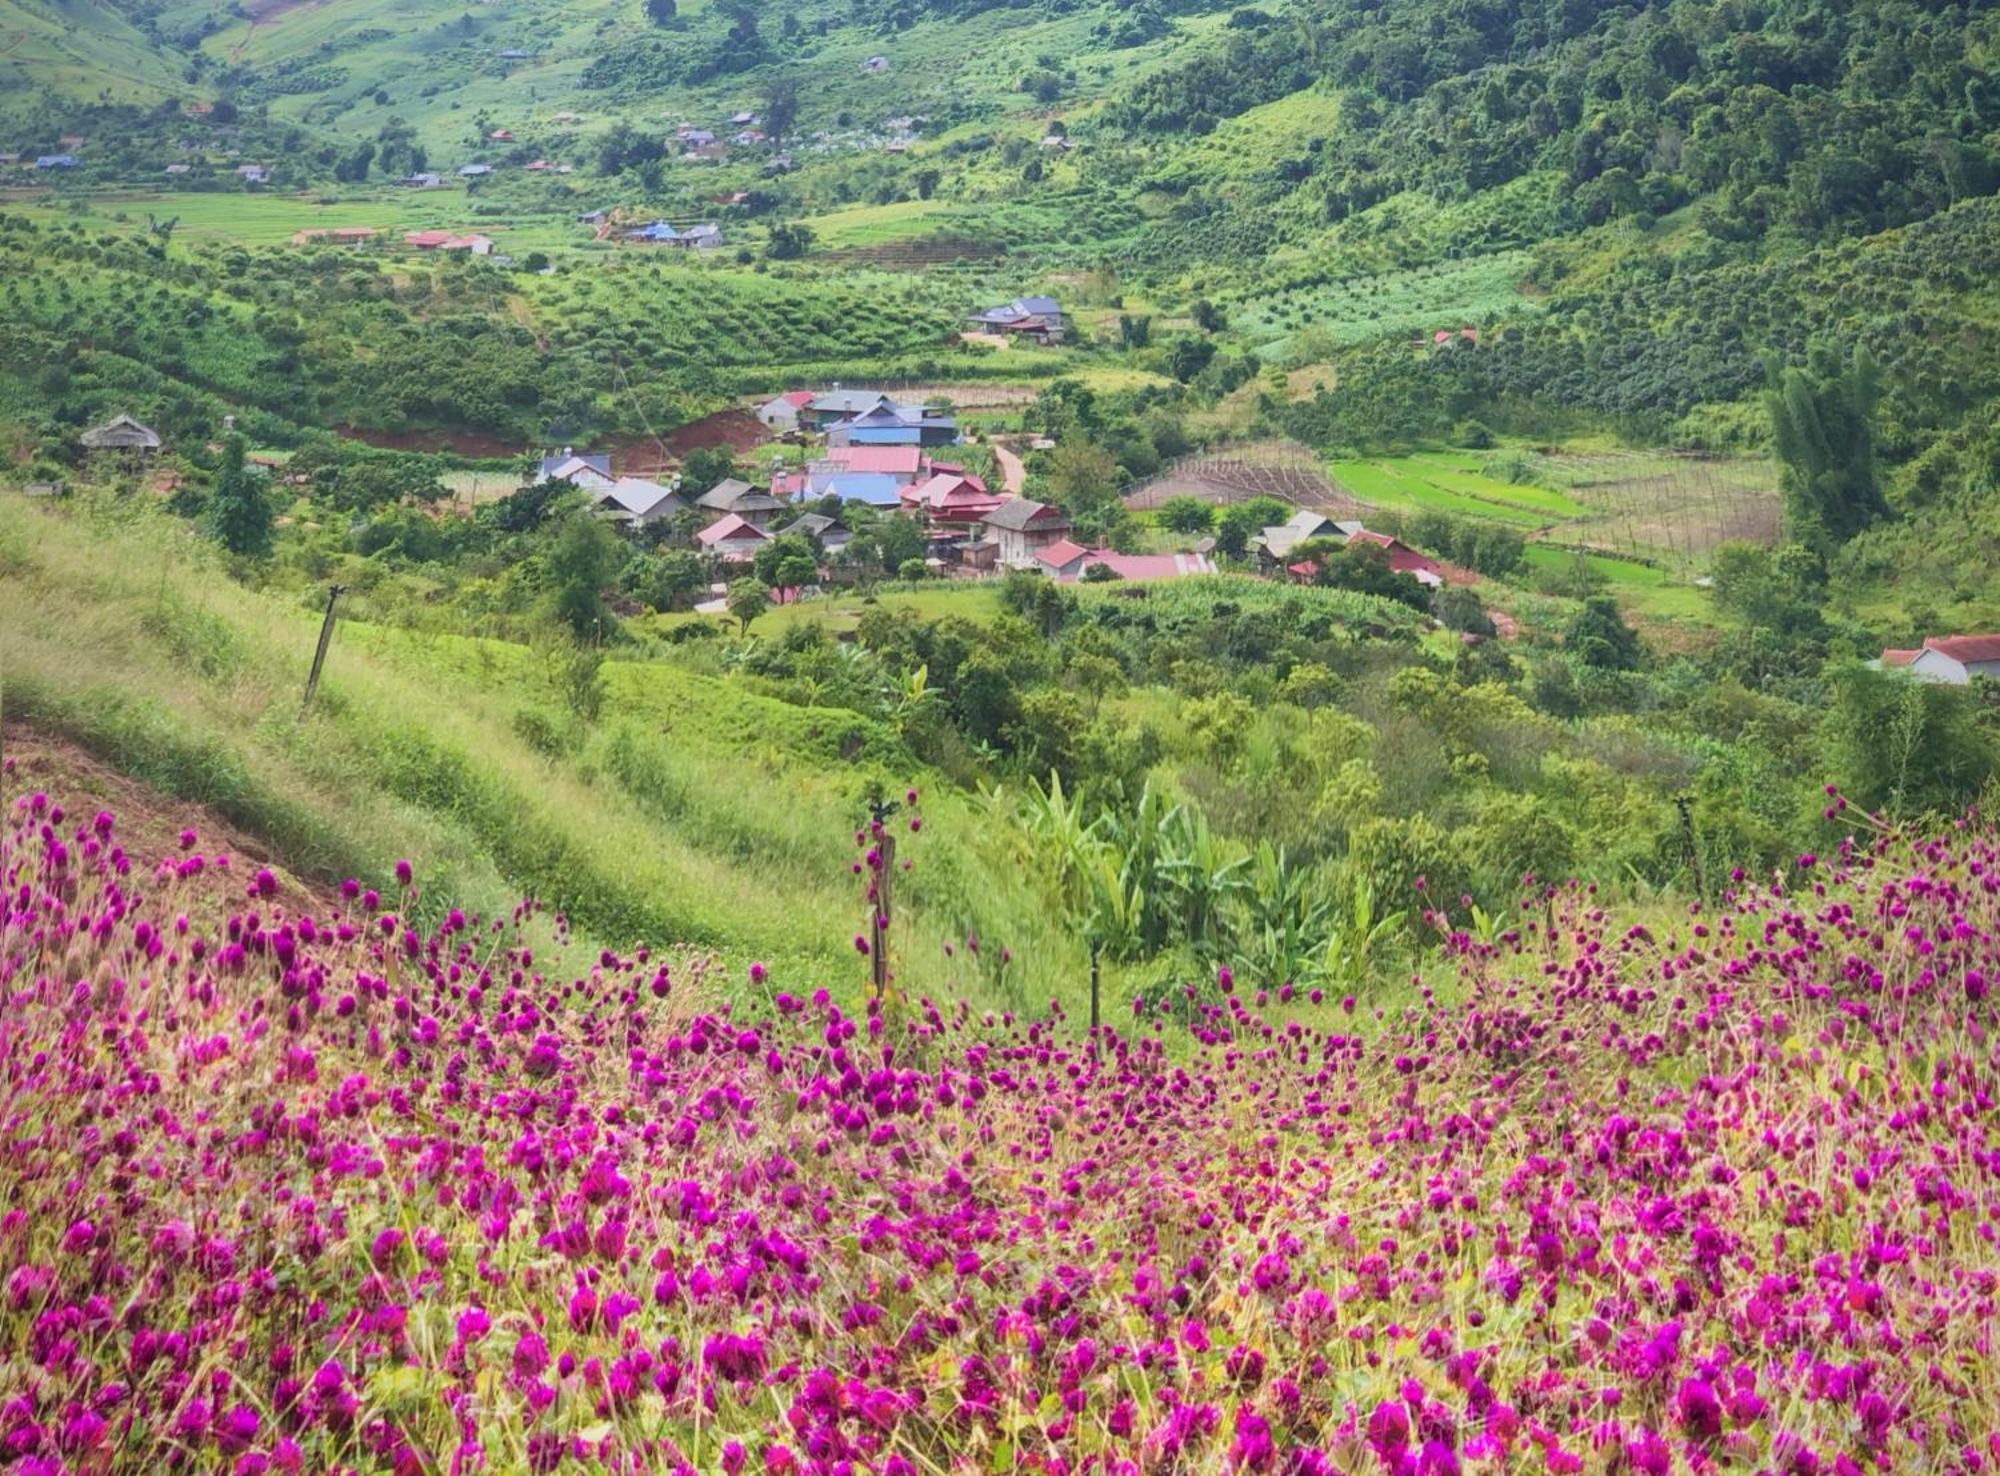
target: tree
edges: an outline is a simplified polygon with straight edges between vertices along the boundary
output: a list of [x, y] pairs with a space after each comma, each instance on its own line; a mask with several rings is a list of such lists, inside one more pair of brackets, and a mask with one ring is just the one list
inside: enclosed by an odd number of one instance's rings
[[726, 597], [726, 606], [730, 615], [738, 620], [740, 633], [746, 634], [752, 622], [769, 608], [771, 592], [769, 587], [757, 578], [738, 578], [729, 585]]
[[1243, 558], [1247, 552], [1250, 539], [1264, 527], [1282, 524], [1292, 515], [1292, 508], [1281, 500], [1267, 496], [1254, 498], [1247, 502], [1235, 504], [1222, 514], [1217, 533], [1217, 551], [1231, 558]]
[[1177, 339], [1168, 352], [1167, 367], [1174, 378], [1183, 383], [1190, 382], [1206, 369], [1216, 354], [1215, 344], [1208, 339], [1189, 336]]
[[1609, 670], [1632, 670], [1639, 664], [1641, 649], [1636, 632], [1625, 624], [1615, 603], [1607, 596], [1588, 597], [1564, 629], [1564, 646], [1586, 665]]
[[1148, 346], [1151, 340], [1151, 316], [1122, 314], [1119, 319], [1120, 345], [1127, 349], [1142, 349]]
[[781, 224], [772, 225], [769, 232], [767, 254], [772, 260], [787, 260], [801, 258], [810, 250], [816, 239], [814, 231], [803, 223]]
[[914, 177], [914, 183], [919, 199], [925, 201], [931, 200], [941, 179], [941, 172], [934, 168], [925, 168], [917, 171]]
[[1049, 496], [1073, 515], [1090, 510], [1115, 496], [1119, 485], [1117, 463], [1110, 453], [1088, 442], [1071, 440], [1040, 456], [1038, 467]]
[[802, 588], [817, 581], [818, 563], [810, 541], [802, 534], [788, 533], [771, 540], [758, 550], [753, 562], [755, 576], [760, 581], [779, 590]]
[[671, 549], [636, 560], [628, 567], [623, 581], [626, 591], [661, 613], [683, 608], [707, 581], [703, 561], [699, 555], [685, 549]]
[[1906, 673], [1879, 672], [1855, 664], [1832, 675], [1833, 701], [1825, 719], [1823, 735], [1833, 770], [1846, 794], [1863, 807], [1900, 818], [1926, 813], [1956, 817], [1980, 793], [2000, 763], [1992, 742], [1979, 730], [1977, 699], [1969, 689], [1915, 680]]
[[626, 553], [616, 534], [590, 510], [577, 508], [565, 518], [545, 559], [545, 571], [552, 591], [555, 614], [579, 640], [597, 640], [614, 623], [602, 599]]
[[737, 470], [732, 450], [726, 445], [713, 447], [698, 447], [688, 452], [682, 463], [681, 475], [684, 488], [693, 496], [702, 495], [724, 480], [734, 477]]
[[1780, 464], [1788, 537], [1815, 549], [1823, 557], [1890, 513], [1880, 485], [1875, 455], [1874, 423], [1881, 398], [1881, 375], [1865, 346], [1857, 344], [1845, 365], [1823, 344], [1812, 348], [1805, 368], [1793, 367], [1774, 374], [1764, 399]]
[[274, 516], [261, 476], [247, 465], [244, 437], [233, 432], [225, 438], [221, 462], [208, 505], [210, 531], [232, 554], [259, 559], [270, 552], [273, 539]]
[[776, 142], [781, 142], [791, 131], [797, 120], [799, 104], [799, 90], [796, 81], [789, 77], [776, 77], [767, 83], [764, 91], [762, 116], [764, 131]]
[[1216, 511], [1212, 505], [1192, 496], [1183, 495], [1170, 498], [1157, 511], [1157, 520], [1160, 525], [1170, 531], [1186, 534], [1202, 534], [1211, 531], [1216, 522]]
[[666, 26], [677, 18], [677, 0], [645, 0], [645, 10], [649, 20], [655, 25]]
[[1206, 297], [1195, 299], [1190, 310], [1190, 316], [1195, 325], [1204, 332], [1211, 333], [1217, 332], [1227, 324], [1224, 314]]

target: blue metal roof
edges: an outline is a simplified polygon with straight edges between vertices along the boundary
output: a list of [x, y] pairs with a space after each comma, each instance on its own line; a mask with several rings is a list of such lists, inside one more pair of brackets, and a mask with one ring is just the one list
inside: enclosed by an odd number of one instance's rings
[[832, 494], [839, 496], [843, 502], [859, 502], [878, 507], [900, 506], [900, 483], [894, 475], [873, 473], [836, 473], [812, 475], [802, 496], [806, 501]]

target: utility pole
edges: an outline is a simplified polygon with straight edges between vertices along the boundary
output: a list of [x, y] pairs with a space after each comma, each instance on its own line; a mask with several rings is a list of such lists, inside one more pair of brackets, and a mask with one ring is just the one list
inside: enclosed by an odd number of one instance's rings
[[872, 827], [879, 862], [870, 891], [870, 928], [872, 995], [878, 1001], [887, 1002], [889, 982], [887, 937], [891, 916], [895, 844], [894, 834], [887, 822], [900, 806], [896, 801], [876, 800], [870, 804]]
[[1099, 940], [1093, 935], [1089, 942], [1090, 968], [1090, 1027], [1093, 1037], [1098, 1030], [1100, 1022], [1099, 1001], [1100, 957], [1101, 950]]
[[335, 624], [337, 599], [348, 587], [335, 584], [329, 586], [327, 602], [321, 630], [302, 700], [299, 716], [303, 722], [317, 688]]
[[1702, 874], [1696, 834], [1692, 814], [1693, 796], [1685, 791], [1676, 795], [1674, 801], [1678, 814], [1683, 835], [1686, 857], [1691, 873], [1698, 899], [1706, 902], [1706, 891]]

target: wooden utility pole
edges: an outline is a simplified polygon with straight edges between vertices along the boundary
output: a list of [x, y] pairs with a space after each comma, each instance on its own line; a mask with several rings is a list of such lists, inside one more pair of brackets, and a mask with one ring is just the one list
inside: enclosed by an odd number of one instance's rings
[[887, 822], [899, 807], [895, 801], [878, 801], [871, 803], [872, 828], [879, 833], [874, 838], [879, 863], [871, 886], [870, 942], [871, 950], [871, 988], [874, 999], [887, 1003], [889, 986], [888, 935], [891, 918], [895, 845], [895, 837]]
[[1090, 1028], [1093, 1035], [1097, 1032], [1100, 1022], [1099, 998], [1100, 958], [1101, 949], [1098, 939], [1093, 936], [1089, 941], [1090, 964]]
[[335, 623], [337, 598], [348, 588], [335, 584], [329, 586], [327, 602], [322, 627], [303, 696], [299, 715], [301, 722], [305, 718], [320, 679]]

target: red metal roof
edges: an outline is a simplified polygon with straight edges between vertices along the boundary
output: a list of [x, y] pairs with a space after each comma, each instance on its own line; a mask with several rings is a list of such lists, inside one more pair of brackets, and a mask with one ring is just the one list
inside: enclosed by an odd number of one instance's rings
[[2000, 634], [1985, 634], [1928, 638], [1924, 643], [1924, 650], [1933, 651], [1962, 663], [2000, 662]]
[[730, 514], [696, 535], [698, 543], [711, 547], [724, 542], [739, 541], [762, 541], [771, 536], [738, 515]]
[[405, 243], [420, 247], [437, 247], [452, 239], [452, 232], [440, 230], [427, 230], [408, 233], [404, 236]]
[[1059, 568], [1085, 556], [1087, 552], [1082, 546], [1070, 540], [1064, 539], [1051, 544], [1035, 553], [1038, 562]]
[[1215, 572], [1213, 563], [1201, 554], [1129, 555], [1101, 548], [1089, 552], [1085, 565], [1103, 564], [1114, 570], [1123, 580], [1134, 581], [1181, 577]]
[[1885, 666], [1906, 666], [1912, 663], [1920, 653], [1920, 649], [1884, 648], [1880, 659]]

